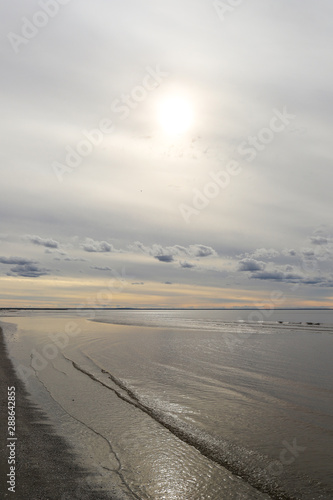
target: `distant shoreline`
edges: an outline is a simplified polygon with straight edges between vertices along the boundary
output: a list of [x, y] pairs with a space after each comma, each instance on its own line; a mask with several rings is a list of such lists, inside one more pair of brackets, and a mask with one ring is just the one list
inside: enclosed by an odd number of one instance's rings
[[[264, 310], [273, 310], [270, 308], [249, 307], [237, 308], [145, 308], [123, 307], [116, 308], [96, 307], [80, 307], [58, 308], [53, 308], [49, 307], [45, 308], [41, 308], [35, 307], [36, 308], [14, 307], [0, 307], [0, 311], [66, 311], [89, 310], [99, 310], [103, 311], [122, 310], [126, 311], [130, 310], [139, 311], [175, 311], [179, 310], [192, 311], [210, 311], [214, 310], [227, 311], [241, 311]], [[333, 308], [323, 307], [316, 308], [274, 308], [275, 311], [281, 310], [288, 311], [333, 311]]]

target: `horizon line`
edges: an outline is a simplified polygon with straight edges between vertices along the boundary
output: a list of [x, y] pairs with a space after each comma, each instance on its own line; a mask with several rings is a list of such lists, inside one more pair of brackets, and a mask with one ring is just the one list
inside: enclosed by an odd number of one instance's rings
[[206, 308], [198, 307], [182, 307], [176, 308], [172, 307], [168, 308], [158, 307], [94, 307], [80, 307], [75, 307], [0, 307], [0, 311], [17, 310], [64, 310], [68, 311], [73, 310], [191, 310], [189, 311], [198, 310], [237, 310], [235, 311], [244, 310], [311, 310], [333, 310], [333, 308], [323, 306], [315, 307], [295, 307], [285, 308], [257, 307], [234, 307], [230, 308], [222, 307], [215, 308], [211, 307]]

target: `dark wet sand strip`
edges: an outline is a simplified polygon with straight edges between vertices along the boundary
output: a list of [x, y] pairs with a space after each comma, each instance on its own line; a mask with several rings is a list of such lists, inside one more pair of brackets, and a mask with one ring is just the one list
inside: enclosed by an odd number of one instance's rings
[[[16, 375], [12, 363], [8, 357], [2, 331], [0, 327], [0, 468], [0, 498], [20, 500], [76, 500], [80, 499], [105, 500], [116, 499], [116, 496], [100, 491], [92, 490], [84, 479], [93, 474], [78, 465], [75, 460], [75, 456], [66, 441], [55, 433], [46, 416], [41, 410], [28, 399], [28, 394], [23, 384]], [[7, 419], [8, 415], [7, 396], [7, 389], [12, 386], [16, 386], [16, 468], [15, 472], [16, 480], [15, 493], [8, 491], [7, 476], [9, 472], [7, 438]]]

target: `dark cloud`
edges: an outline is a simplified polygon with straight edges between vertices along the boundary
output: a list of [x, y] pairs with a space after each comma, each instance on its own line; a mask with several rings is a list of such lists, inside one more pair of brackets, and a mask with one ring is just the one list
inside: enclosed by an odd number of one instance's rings
[[329, 239], [327, 237], [321, 236], [312, 236], [310, 239], [312, 244], [317, 245], [325, 245], [329, 243]]
[[172, 262], [174, 261], [174, 257], [171, 255], [157, 255], [153, 257], [161, 262], [168, 262], [166, 263]]
[[191, 262], [184, 261], [180, 261], [179, 263], [182, 268], [192, 268], [196, 267], [195, 264], [189, 263]]
[[327, 280], [323, 279], [323, 277], [314, 277], [310, 278], [307, 278], [302, 280], [302, 283], [305, 284], [314, 285], [318, 285], [322, 284], [327, 283]]
[[59, 242], [56, 241], [52, 239], [48, 239], [42, 238], [36, 235], [26, 235], [26, 237], [24, 237], [34, 244], [37, 245], [43, 246], [47, 248], [59, 248]]
[[256, 279], [264, 280], [287, 281], [287, 282], [294, 281], [298, 281], [302, 279], [302, 276], [297, 274], [291, 273], [287, 273], [280, 271], [274, 270], [276, 271], [260, 271], [256, 272], [251, 275], [251, 278]]
[[283, 272], [279, 271], [260, 271], [253, 273], [251, 276], [251, 278], [264, 280], [282, 280], [285, 274]]
[[311, 249], [302, 249], [302, 255], [308, 258], [310, 258], [315, 256], [315, 251]]
[[29, 277], [36, 278], [45, 275], [49, 274], [49, 270], [47, 269], [41, 268], [34, 264], [26, 264], [22, 265], [18, 265], [10, 269], [11, 272], [6, 275], [12, 276], [16, 276]]
[[105, 241], [96, 241], [91, 238], [86, 238], [85, 242], [82, 245], [83, 250], [87, 252], [105, 253], [114, 251], [114, 249], [113, 245]]
[[10, 257], [8, 258], [4, 257], [0, 257], [0, 263], [12, 265], [25, 265], [34, 264], [37, 262], [36, 261], [28, 259], [17, 257]]
[[241, 271], [261, 271], [264, 269], [265, 265], [264, 263], [251, 258], [247, 258], [240, 261], [238, 270]]
[[320, 287], [324, 287], [331, 288], [333, 287], [333, 279], [329, 280], [325, 280], [324, 282], [324, 280], [320, 283], [319, 284]]

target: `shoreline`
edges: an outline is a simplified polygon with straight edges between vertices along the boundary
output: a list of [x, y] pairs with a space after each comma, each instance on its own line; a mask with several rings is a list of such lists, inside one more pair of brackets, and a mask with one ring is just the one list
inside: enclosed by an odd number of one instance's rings
[[[0, 488], [1, 498], [40, 500], [74, 500], [78, 499], [109, 500], [113, 498], [106, 491], [98, 491], [91, 489], [85, 479], [93, 474], [77, 464], [75, 455], [70, 446], [62, 437], [57, 435], [44, 412], [36, 405], [32, 403], [22, 381], [18, 378], [8, 354], [3, 332], [0, 326], [0, 396], [1, 400], [0, 413], [0, 427], [1, 431], [0, 446]], [[15, 386], [16, 400], [15, 412], [16, 420], [15, 435], [17, 439], [15, 443], [15, 492], [7, 490], [11, 486], [7, 482], [10, 469], [8, 462], [9, 452], [7, 445], [8, 409], [7, 396], [8, 387]]]

